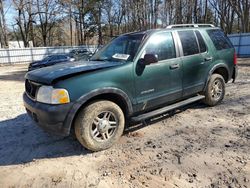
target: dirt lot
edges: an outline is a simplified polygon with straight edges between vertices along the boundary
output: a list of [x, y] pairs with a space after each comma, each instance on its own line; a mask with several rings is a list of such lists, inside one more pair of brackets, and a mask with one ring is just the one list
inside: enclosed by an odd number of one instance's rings
[[26, 71], [26, 66], [16, 66], [0, 67], [0, 97], [1, 101], [0, 110], [0, 187], [133, 187], [250, 187], [250, 60], [240, 60], [239, 75], [236, 84], [228, 83], [226, 96], [222, 104], [216, 107], [209, 108], [199, 102], [172, 113], [166, 114], [146, 122], [146, 124], [132, 125], [126, 132], [117, 145], [106, 151], [92, 153], [86, 150], [72, 137], [65, 138], [50, 136], [45, 133], [32, 122], [26, 114], [22, 104], [22, 93], [24, 89], [23, 75]]

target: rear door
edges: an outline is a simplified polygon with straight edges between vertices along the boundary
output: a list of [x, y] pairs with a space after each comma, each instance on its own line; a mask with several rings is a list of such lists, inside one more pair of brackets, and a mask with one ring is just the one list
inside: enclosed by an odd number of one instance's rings
[[212, 41], [215, 48], [215, 54], [216, 54], [218, 59], [222, 60], [223, 62], [227, 64], [231, 74], [230, 74], [231, 76], [234, 66], [234, 53], [235, 51], [233, 46], [229, 39], [227, 37], [222, 30], [218, 29], [210, 29], [206, 31]]
[[143, 58], [145, 54], [154, 54], [158, 56], [159, 62], [145, 66], [142, 66], [138, 61], [135, 65], [135, 80], [136, 94], [138, 105], [138, 110], [145, 110], [155, 108], [160, 105], [166, 103], [173, 101], [180, 98], [182, 94], [182, 63], [181, 59], [177, 55], [177, 51], [176, 46], [172, 32], [162, 32], [153, 34], [142, 49], [139, 55], [140, 58]]
[[196, 93], [202, 91], [203, 88], [205, 84], [207, 74], [207, 70], [209, 65], [213, 59], [212, 58], [209, 53], [206, 45], [200, 32], [196, 30], [186, 30], [182, 31], [178, 31], [178, 33], [180, 40], [180, 50], [182, 55], [183, 71], [183, 97], [191, 95]]

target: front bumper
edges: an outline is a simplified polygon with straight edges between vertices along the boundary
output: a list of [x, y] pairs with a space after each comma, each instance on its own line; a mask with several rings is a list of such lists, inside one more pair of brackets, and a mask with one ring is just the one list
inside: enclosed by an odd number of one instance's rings
[[71, 103], [58, 105], [54, 105], [46, 104], [35, 101], [34, 101], [27, 96], [25, 92], [23, 95], [23, 99], [24, 105], [29, 116], [42, 128], [46, 131], [57, 135], [65, 136], [69, 135], [70, 132], [69, 127], [71, 126], [65, 126], [65, 122], [67, 122], [67, 116], [73, 104]]
[[233, 83], [234, 83], [238, 75], [238, 66], [236, 65], [235, 64], [232, 77], [233, 81]]

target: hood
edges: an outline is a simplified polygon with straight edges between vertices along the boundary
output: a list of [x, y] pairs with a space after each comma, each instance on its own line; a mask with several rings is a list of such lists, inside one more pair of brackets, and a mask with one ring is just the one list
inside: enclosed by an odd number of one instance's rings
[[96, 70], [110, 67], [117, 66], [122, 64], [121, 62], [117, 62], [99, 61], [79, 61], [77, 62], [71, 62], [63, 64], [58, 64], [56, 65], [43, 68], [34, 70], [29, 72], [25, 75], [25, 78], [31, 80], [35, 82], [47, 84], [51, 84], [53, 81], [63, 77], [65, 77], [79, 73]]

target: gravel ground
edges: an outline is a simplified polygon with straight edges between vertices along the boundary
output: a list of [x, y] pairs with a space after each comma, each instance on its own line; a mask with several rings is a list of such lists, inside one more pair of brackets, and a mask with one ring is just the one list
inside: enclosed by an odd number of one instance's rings
[[213, 187], [250, 187], [250, 60], [239, 60], [239, 76], [235, 84], [227, 83], [226, 96], [222, 104], [212, 108], [207, 107], [200, 102], [150, 120], [143, 124], [131, 125], [119, 142], [113, 147], [105, 151], [93, 153], [86, 150], [72, 137], [61, 138], [46, 134], [32, 122], [25, 112], [22, 102], [22, 94], [24, 90], [24, 81], [23, 77], [28, 66], [12, 66], [0, 67], [0, 97], [1, 101], [0, 112], [0, 187]]

